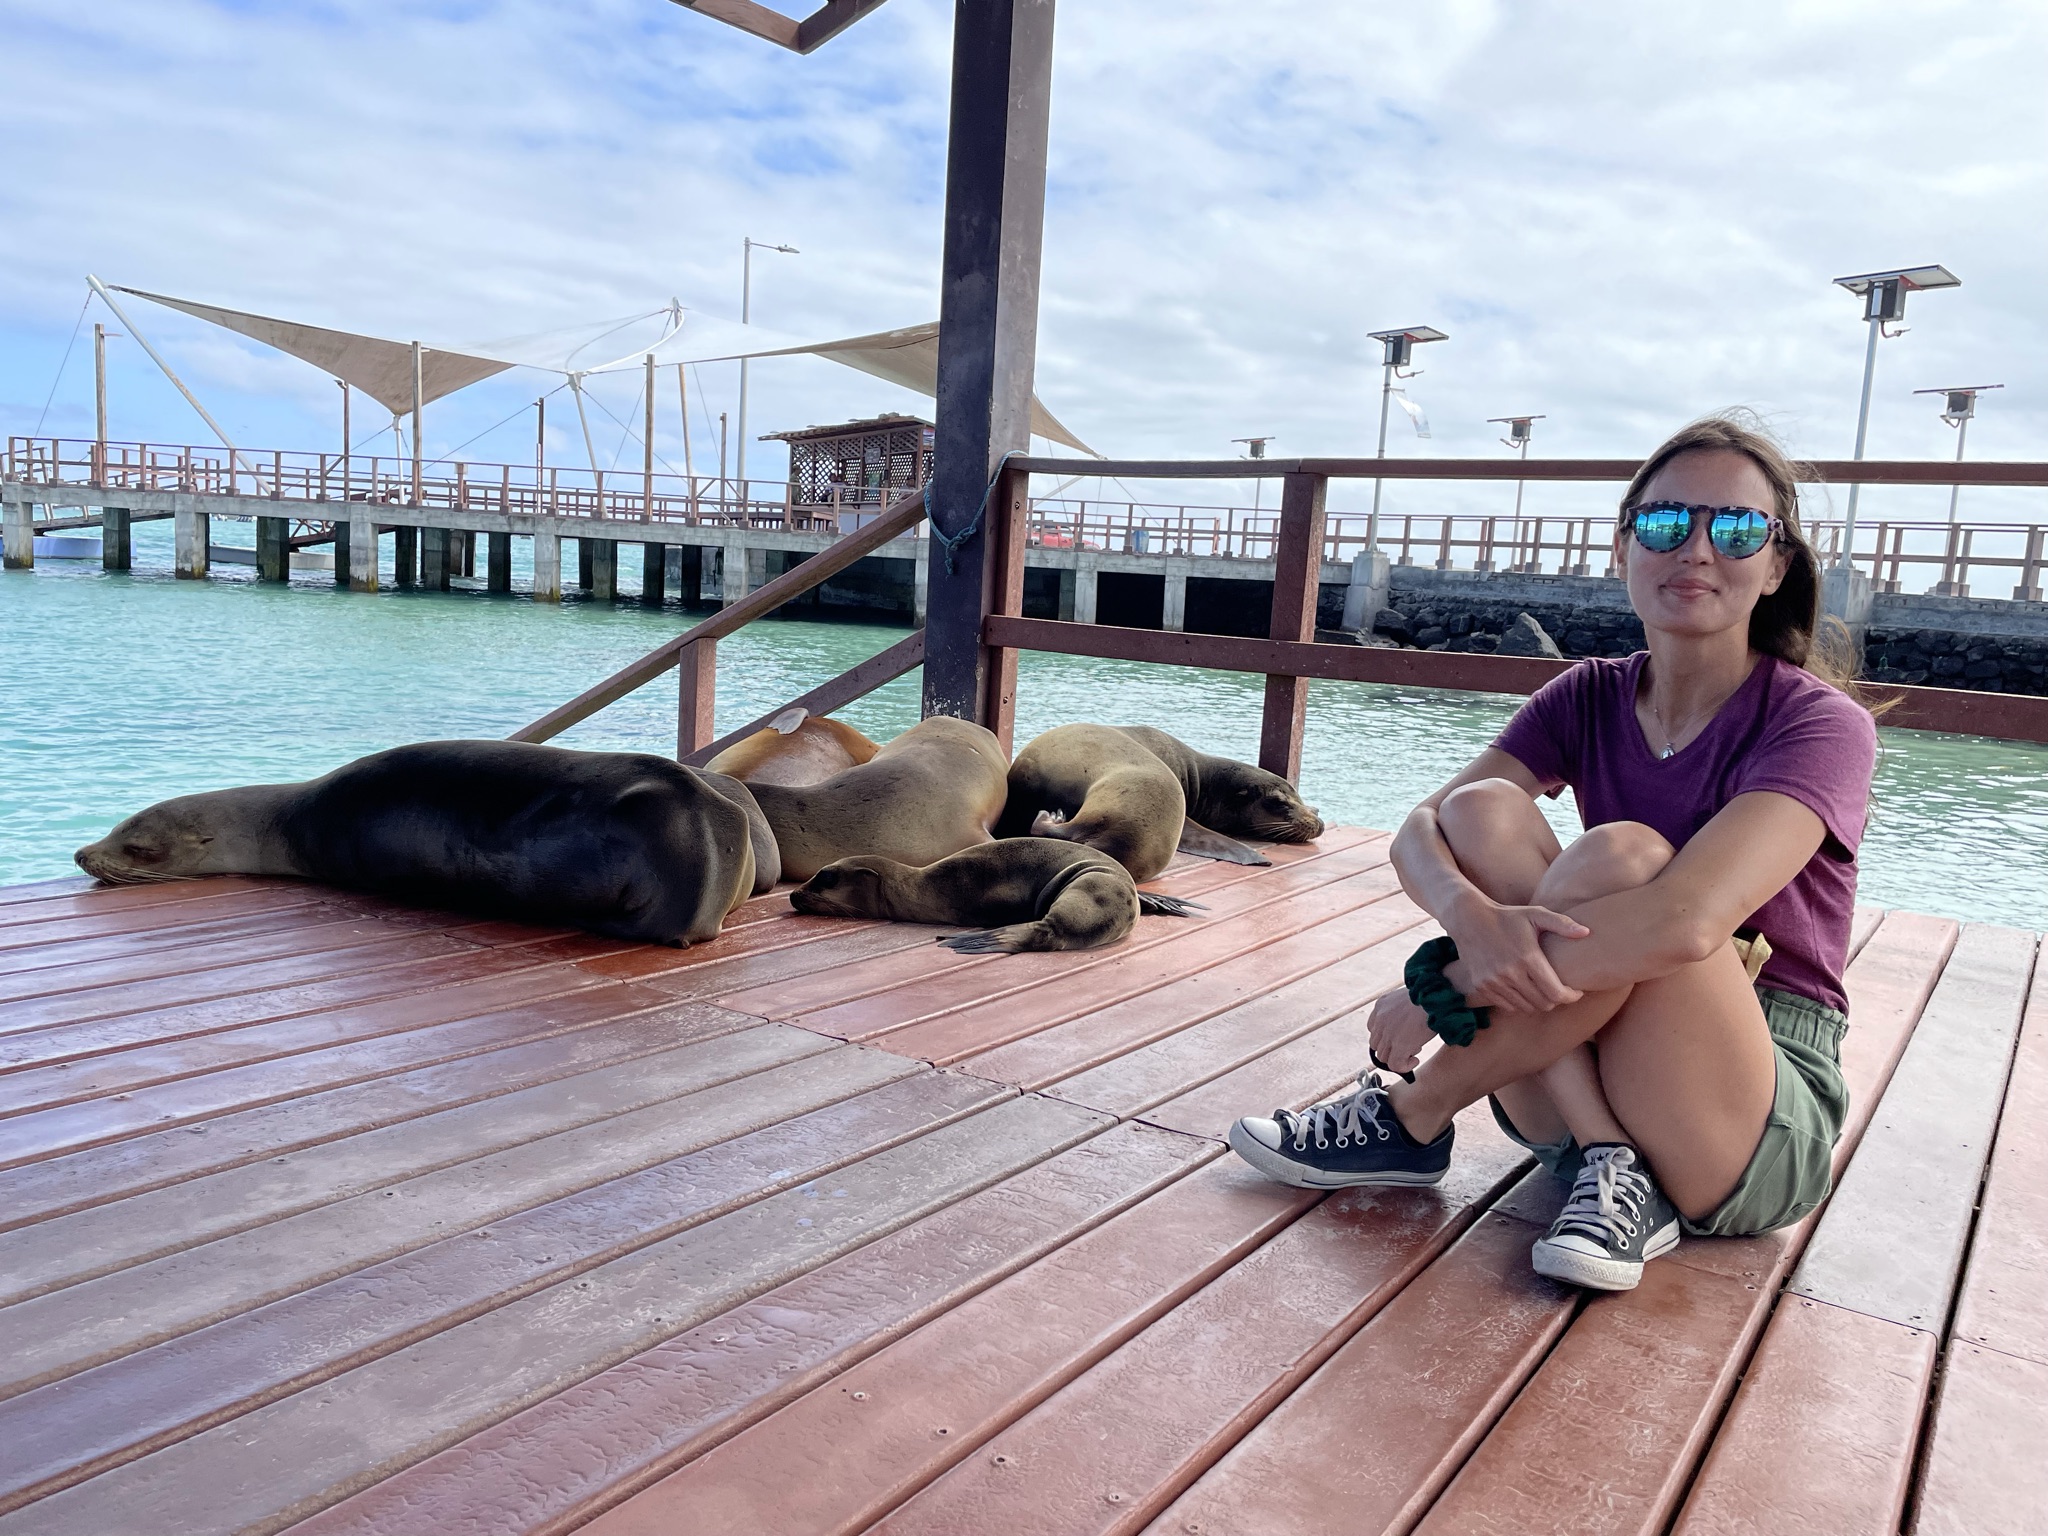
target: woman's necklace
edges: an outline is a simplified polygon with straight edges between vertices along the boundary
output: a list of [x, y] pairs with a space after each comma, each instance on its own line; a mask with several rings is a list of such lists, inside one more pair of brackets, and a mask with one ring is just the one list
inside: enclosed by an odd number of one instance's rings
[[[1653, 717], [1665, 739], [1665, 745], [1657, 754], [1659, 760], [1667, 760], [1675, 756], [1679, 749], [1676, 743], [1676, 735], [1667, 724], [1652, 690], [1649, 704]], [[1695, 722], [1709, 720], [1741, 686], [1738, 682], [1737, 690], [1732, 690], [1703, 711], [1698, 711], [1682, 720], [1683, 731], [1690, 732]]]

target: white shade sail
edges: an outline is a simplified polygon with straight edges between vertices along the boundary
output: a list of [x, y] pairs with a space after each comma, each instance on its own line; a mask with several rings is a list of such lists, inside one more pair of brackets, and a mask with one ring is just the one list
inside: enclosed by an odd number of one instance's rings
[[[422, 403], [430, 402], [518, 365], [576, 377], [641, 366], [650, 351], [662, 365], [804, 355], [827, 359], [936, 399], [940, 327], [934, 322], [838, 339], [809, 341], [688, 311], [675, 303], [645, 314], [472, 345], [421, 348]], [[115, 290], [150, 300], [240, 333], [306, 361], [366, 393], [397, 415], [413, 407], [412, 343], [285, 320], [125, 287]], [[1031, 433], [1085, 453], [1094, 453], [1033, 396]]]
[[[364, 392], [397, 415], [413, 408], [412, 344], [264, 316], [111, 284], [119, 292], [141, 297], [235, 331], [307, 361]], [[422, 402], [430, 402], [515, 366], [512, 361], [430, 347], [421, 347]]]

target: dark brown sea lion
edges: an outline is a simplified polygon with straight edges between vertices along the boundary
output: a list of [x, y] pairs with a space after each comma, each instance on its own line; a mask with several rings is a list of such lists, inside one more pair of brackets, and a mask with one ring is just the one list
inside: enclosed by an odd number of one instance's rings
[[753, 784], [749, 786], [776, 837], [784, 877], [803, 882], [835, 860], [869, 853], [918, 868], [987, 840], [1006, 800], [1008, 764], [994, 734], [970, 722], [937, 716], [922, 721], [881, 747], [869, 761], [811, 785]]
[[1068, 841], [1021, 836], [972, 847], [920, 869], [874, 855], [851, 857], [824, 867], [790, 897], [794, 907], [804, 913], [928, 923], [981, 925], [977, 931], [946, 936], [937, 941], [962, 953], [1011, 953], [1036, 950], [1081, 950], [1113, 944], [1127, 936], [1141, 911], [1188, 917], [1201, 909], [1190, 901], [1139, 891], [1124, 867], [1095, 849]]
[[842, 722], [793, 706], [760, 731], [751, 734], [711, 759], [707, 770], [727, 774], [749, 784], [805, 785], [819, 782], [874, 758], [879, 744]]
[[229, 873], [296, 877], [426, 904], [568, 925], [638, 941], [685, 945], [713, 937], [732, 908], [775, 883], [780, 871], [773, 835], [744, 784], [651, 755], [586, 752], [502, 741], [451, 741], [412, 745], [379, 752], [305, 783], [253, 786], [174, 798], [140, 812], [74, 856], [85, 872], [110, 883], [155, 882]]
[[1202, 753], [1164, 732], [1146, 725], [1119, 728], [1155, 755], [1176, 775], [1185, 796], [1186, 818], [1179, 847], [1182, 851], [1232, 862], [1264, 864], [1270, 861], [1233, 840], [1241, 837], [1281, 843], [1312, 843], [1325, 830], [1323, 821], [1285, 778], [1248, 763]]
[[1177, 775], [1153, 751], [1124, 731], [1104, 725], [1074, 724], [1054, 728], [1033, 739], [1017, 756], [1009, 772], [1007, 801], [996, 831], [1003, 838], [1037, 835], [1081, 843], [1108, 854], [1140, 882], [1164, 871], [1179, 844], [1187, 803]]

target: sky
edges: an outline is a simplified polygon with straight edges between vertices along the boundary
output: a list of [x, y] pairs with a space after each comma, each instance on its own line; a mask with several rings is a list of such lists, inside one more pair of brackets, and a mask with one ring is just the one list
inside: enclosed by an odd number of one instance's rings
[[[1538, 413], [1536, 455], [1639, 455], [1689, 417], [1735, 405], [1757, 410], [1799, 454], [1849, 454], [1866, 333], [1835, 276], [1940, 261], [1964, 286], [1911, 300], [1905, 335], [1880, 344], [1871, 455], [1947, 458], [1956, 441], [1918, 387], [2002, 383], [1970, 431], [1971, 457], [2048, 459], [2048, 9], [2034, 0], [1725, 0], [1708, 7], [1614, 1], [1066, 0], [1057, 19], [1038, 393], [1081, 438], [1116, 456], [1232, 457], [1235, 438], [1271, 433], [1275, 455], [1371, 453], [1380, 381], [1371, 330], [1426, 322], [1447, 331], [1409, 386], [1433, 430], [1419, 443], [1396, 416], [1392, 451], [1502, 455], [1492, 417]], [[849, 334], [937, 317], [950, 12], [943, 0], [894, 0], [809, 58], [787, 53], [662, 0], [258, 3], [254, 0], [0, 0], [10, 66], [0, 122], [0, 423], [8, 433], [92, 433], [91, 325], [84, 276], [350, 329], [454, 344], [650, 310], [669, 301], [736, 320], [743, 236], [799, 247], [800, 255], [756, 255], [753, 318], [797, 335]], [[310, 366], [140, 302], [130, 313], [244, 447], [332, 448], [339, 440], [339, 391]], [[927, 405], [913, 395], [815, 359], [756, 364], [749, 412], [756, 433]], [[519, 371], [429, 408], [428, 452], [529, 463], [539, 375]], [[113, 436], [204, 443], [206, 430], [126, 336], [108, 342]], [[715, 412], [736, 413], [734, 368], [706, 366], [694, 429], [700, 470]], [[1869, 492], [1865, 516], [1942, 514], [1945, 491]], [[2042, 519], [2043, 492], [1972, 492], [1974, 515]], [[550, 407], [550, 458], [581, 459], [571, 412]], [[674, 395], [658, 399], [657, 449], [681, 463]], [[622, 427], [599, 420], [599, 458], [638, 463]], [[614, 416], [636, 421], [637, 377], [599, 389]], [[750, 468], [779, 473], [778, 445], [761, 445]]]

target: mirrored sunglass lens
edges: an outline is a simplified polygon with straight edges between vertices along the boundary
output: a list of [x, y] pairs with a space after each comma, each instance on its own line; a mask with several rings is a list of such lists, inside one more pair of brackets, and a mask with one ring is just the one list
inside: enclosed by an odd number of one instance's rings
[[1684, 507], [1668, 506], [1653, 506], [1640, 509], [1635, 515], [1634, 530], [1637, 541], [1652, 552], [1669, 552], [1684, 543], [1690, 532], [1691, 522], [1689, 513]]
[[1756, 511], [1745, 511], [1737, 513], [1723, 513], [1716, 516], [1710, 529], [1710, 537], [1717, 550], [1724, 555], [1733, 558], [1746, 558], [1755, 554], [1765, 546], [1770, 534], [1769, 518]]

